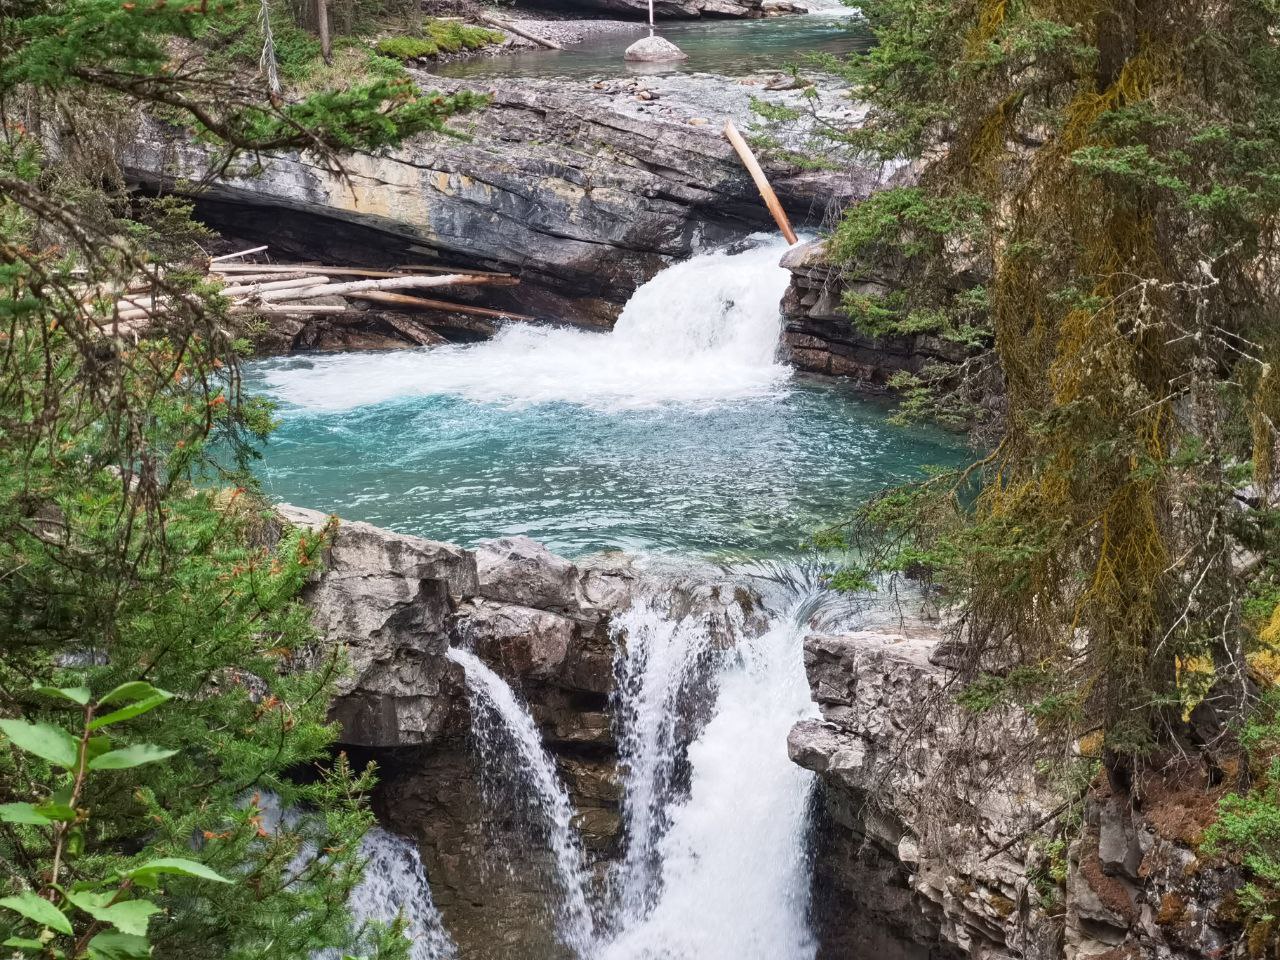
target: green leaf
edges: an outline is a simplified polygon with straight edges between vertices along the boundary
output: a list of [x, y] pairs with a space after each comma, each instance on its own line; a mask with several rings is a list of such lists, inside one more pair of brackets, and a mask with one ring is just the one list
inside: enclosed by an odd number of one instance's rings
[[48, 802], [35, 807], [36, 812], [50, 820], [57, 821], [72, 821], [76, 819], [76, 811], [69, 805], [56, 802]]
[[123, 933], [138, 936], [146, 936], [150, 916], [160, 911], [160, 907], [146, 900], [133, 900], [111, 903], [112, 898], [117, 894], [107, 893], [94, 893], [86, 891], [71, 891], [66, 894], [68, 900], [77, 907], [87, 913], [95, 919], [115, 927]]
[[13, 719], [0, 720], [0, 730], [20, 749], [40, 757], [55, 765], [70, 770], [76, 767], [78, 753], [76, 741], [62, 729], [48, 724], [35, 724]]
[[138, 701], [106, 715], [94, 719], [89, 725], [89, 730], [96, 730], [106, 726], [124, 721], [148, 712], [173, 698], [173, 694], [163, 691], [157, 691], [155, 695]]
[[0, 906], [16, 912], [40, 925], [68, 935], [73, 933], [72, 926], [60, 909], [48, 901], [29, 891], [25, 891], [20, 894], [0, 899]]
[[91, 960], [139, 960], [150, 956], [151, 950], [150, 944], [145, 937], [126, 934], [116, 931], [104, 931], [93, 937], [88, 943], [88, 954]]
[[113, 688], [98, 701], [98, 706], [103, 706], [118, 702], [129, 703], [147, 699], [159, 695], [163, 695], [167, 698], [173, 696], [144, 681], [130, 681]]
[[68, 700], [82, 706], [88, 704], [92, 692], [87, 687], [59, 688], [48, 686], [38, 685], [34, 687], [35, 692]]
[[52, 822], [51, 818], [40, 812], [34, 804], [28, 803], [9, 803], [0, 805], [0, 822], [19, 824], [47, 825]]
[[124, 872], [124, 876], [144, 882], [149, 881], [162, 874], [173, 874], [225, 883], [232, 882], [201, 863], [178, 858], [160, 858], [148, 862], [136, 868]]
[[166, 759], [176, 754], [177, 750], [163, 748], [150, 744], [136, 744], [131, 746], [107, 752], [89, 761], [89, 770], [115, 770], [126, 769]]
[[44, 945], [41, 941], [27, 938], [15, 937], [11, 937], [3, 941], [3, 946], [25, 949], [31, 949], [40, 950], [44, 949]]

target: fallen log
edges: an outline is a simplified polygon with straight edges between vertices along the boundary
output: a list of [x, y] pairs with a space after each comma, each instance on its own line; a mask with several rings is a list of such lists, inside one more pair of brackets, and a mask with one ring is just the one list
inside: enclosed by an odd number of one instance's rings
[[362, 293], [352, 294], [353, 298], [383, 304], [404, 306], [466, 314], [491, 318], [537, 322], [535, 317], [494, 309], [461, 304], [429, 298], [422, 298], [397, 293], [368, 291]]
[[730, 142], [755, 183], [768, 209], [788, 243], [794, 245], [798, 240], [782, 206], [749, 146], [737, 130], [731, 120], [725, 120], [724, 133]]
[[464, 275], [445, 275], [436, 277], [416, 276], [396, 276], [391, 278], [367, 280], [342, 283], [326, 283], [300, 289], [279, 290], [269, 291], [259, 296], [262, 301], [276, 301], [284, 299], [304, 300], [328, 296], [343, 296], [369, 290], [388, 290], [463, 285], [487, 282], [487, 278], [469, 278]]
[[267, 244], [216, 257], [210, 259], [210, 264], [220, 263], [226, 261], [239, 258], [240, 257], [264, 251], [268, 249]]
[[268, 291], [292, 291], [298, 288], [307, 288], [329, 282], [329, 277], [321, 275], [306, 275], [299, 277], [246, 285], [224, 287], [219, 293], [224, 297], [233, 298], [257, 297]]
[[521, 37], [547, 49], [560, 50], [565, 49], [560, 44], [529, 32], [502, 19], [485, 14], [480, 14], [479, 19], [488, 24]]
[[428, 273], [463, 273], [467, 275], [486, 276], [498, 278], [508, 278], [514, 282], [519, 282], [519, 278], [509, 273], [503, 272], [474, 269], [469, 268], [464, 270], [436, 265], [409, 264], [396, 266], [395, 270], [403, 272]]

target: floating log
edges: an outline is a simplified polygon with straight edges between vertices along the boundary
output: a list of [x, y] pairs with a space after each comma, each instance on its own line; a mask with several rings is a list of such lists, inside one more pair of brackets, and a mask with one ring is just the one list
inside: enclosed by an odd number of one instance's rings
[[726, 120], [724, 130], [725, 135], [733, 146], [743, 164], [747, 168], [767, 207], [788, 243], [794, 245], [798, 241], [782, 206], [749, 146], [737, 130], [731, 120]]
[[481, 13], [478, 18], [488, 24], [521, 37], [547, 49], [562, 50], [563, 46], [555, 42], [536, 35], [499, 18]]
[[535, 317], [494, 309], [454, 303], [440, 300], [387, 292], [364, 292], [351, 295], [357, 299], [366, 300], [370, 302], [460, 313], [498, 319], [507, 319], [536, 322]]

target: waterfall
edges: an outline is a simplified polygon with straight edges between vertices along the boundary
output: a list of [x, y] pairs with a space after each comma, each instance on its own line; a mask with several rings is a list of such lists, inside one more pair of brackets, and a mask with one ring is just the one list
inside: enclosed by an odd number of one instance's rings
[[444, 930], [440, 916], [432, 901], [426, 875], [417, 849], [409, 840], [378, 828], [372, 828], [363, 840], [362, 853], [367, 860], [364, 878], [351, 894], [350, 907], [357, 920], [374, 920], [389, 922], [402, 915], [407, 922], [406, 935], [411, 941], [410, 960], [446, 960], [455, 956], [454, 945]]
[[554, 857], [562, 898], [558, 931], [560, 938], [582, 958], [588, 960], [596, 929], [588, 900], [589, 879], [582, 848], [572, 821], [573, 807], [550, 755], [546, 751], [533, 718], [508, 684], [473, 653], [456, 647], [448, 652], [449, 658], [463, 667], [472, 707], [474, 741], [483, 766], [493, 767], [507, 745], [515, 750], [517, 762], [503, 770], [503, 775], [522, 779], [525, 795], [546, 827], [547, 840]]
[[779, 239], [763, 239], [746, 251], [707, 253], [667, 268], [635, 291], [610, 334], [512, 322], [488, 342], [413, 350], [282, 361], [262, 367], [262, 380], [275, 397], [300, 408], [342, 410], [407, 396], [451, 395], [475, 402], [520, 406], [564, 401], [607, 411], [651, 408], [673, 403], [715, 404], [773, 395], [786, 383], [791, 370], [775, 358], [781, 322], [778, 306], [791, 275], [777, 264], [787, 245]]
[[806, 847], [812, 775], [790, 762], [785, 741], [792, 723], [814, 713], [802, 664], [802, 638], [807, 629], [802, 603], [793, 600], [759, 636], [737, 635], [735, 644], [716, 653], [709, 717], [687, 750], [688, 789], [678, 789], [671, 774], [676, 748], [677, 702], [695, 674], [694, 666], [717, 646], [703, 624], [691, 617], [675, 621], [650, 602], [642, 602], [619, 620], [628, 633], [620, 686], [624, 785], [632, 847], [624, 864], [623, 893], [613, 939], [597, 953], [604, 960], [813, 960], [815, 945], [807, 925], [809, 874]]
[[[360, 855], [365, 862], [363, 877], [349, 895], [348, 905], [357, 924], [369, 921], [390, 923], [401, 917], [406, 921], [405, 936], [411, 943], [409, 953], [410, 960], [452, 960], [456, 955], [455, 946], [444, 929], [442, 919], [432, 900], [427, 878], [416, 846], [410, 840], [373, 826], [361, 840]], [[296, 833], [304, 838], [288, 870], [298, 877], [316, 856], [318, 837], [323, 836], [324, 824], [321, 818], [293, 807], [283, 807], [277, 794], [266, 791], [255, 791], [245, 796], [244, 803], [253, 805], [259, 811], [260, 827], [265, 834]], [[334, 947], [314, 952], [309, 960], [340, 960], [345, 955]]]
[[638, 596], [629, 608], [614, 617], [612, 627], [617, 647], [616, 690], [613, 702], [626, 797], [624, 807], [627, 845], [616, 888], [622, 917], [641, 917], [652, 905], [660, 884], [660, 852], [657, 845], [666, 829], [667, 805], [675, 787], [682, 710], [697, 696], [706, 673], [697, 669], [716, 648], [711, 631], [695, 618], [670, 618], [660, 597], [651, 593]]

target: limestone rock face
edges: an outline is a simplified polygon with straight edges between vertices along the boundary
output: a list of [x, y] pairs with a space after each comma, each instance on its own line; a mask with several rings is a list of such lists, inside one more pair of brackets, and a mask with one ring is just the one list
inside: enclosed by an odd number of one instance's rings
[[810, 241], [790, 249], [780, 263], [793, 274], [781, 305], [785, 323], [783, 341], [792, 364], [806, 371], [853, 378], [866, 387], [883, 388], [896, 372], [916, 373], [930, 364], [940, 361], [955, 363], [965, 359], [968, 350], [961, 345], [926, 333], [909, 336], [874, 337], [857, 331], [841, 306], [847, 294], [882, 296], [893, 291], [892, 281], [883, 278], [862, 280], [847, 279], [826, 258], [824, 241]]
[[[341, 177], [297, 153], [268, 158], [262, 171], [248, 161], [208, 184], [197, 200], [198, 215], [229, 235], [269, 239], [275, 257], [368, 264], [435, 263], [515, 273], [523, 280], [519, 287], [458, 291], [457, 300], [483, 296], [490, 307], [585, 326], [610, 326], [636, 287], [670, 264], [773, 224], [749, 177], [715, 124], [693, 128], [688, 117], [748, 113], [750, 96], [785, 97], [717, 80], [689, 90], [690, 110], [669, 116], [639, 112], [637, 101], [615, 85], [600, 90], [594, 81], [521, 78], [486, 81], [489, 106], [453, 121], [466, 138], [422, 136], [389, 151], [346, 157]], [[212, 159], [210, 149], [156, 123], [145, 123], [124, 148], [126, 173], [138, 182], [169, 187], [200, 180]], [[766, 163], [772, 184], [798, 225], [854, 191], [866, 195], [858, 171], [817, 174], [778, 162]], [[476, 83], [421, 74], [422, 87], [447, 93], [476, 87]], [[444, 326], [451, 329], [463, 321], [451, 315]], [[662, 110], [678, 98], [663, 94]], [[333, 334], [320, 345], [342, 340]]]
[[824, 803], [816, 855], [815, 908], [824, 958], [876, 955], [915, 960], [953, 956], [1039, 960], [1157, 957], [1178, 960], [1224, 955], [1233, 937], [1227, 894], [1240, 882], [1234, 869], [1198, 864], [1194, 850], [1193, 802], [1182, 794], [1204, 796], [1191, 771], [1143, 783], [1143, 812], [1096, 786], [1084, 799], [1084, 827], [1059, 866], [1067, 872], [1063, 889], [1047, 883], [1049, 856], [1030, 839], [1059, 808], [1060, 798], [1034, 769], [1033, 726], [1021, 714], [973, 715], [955, 707], [935, 629], [922, 625], [833, 636], [815, 635], [805, 641], [805, 665], [823, 719], [797, 723], [788, 739], [792, 760], [818, 774]]
[[[330, 715], [342, 725], [344, 741], [361, 746], [402, 746], [429, 742], [444, 732], [456, 693], [448, 678], [447, 633], [456, 600], [474, 595], [479, 588], [474, 557], [458, 547], [393, 533], [362, 523], [339, 523], [326, 555], [322, 574], [304, 590], [303, 599], [311, 607], [315, 624], [328, 644], [346, 650], [351, 673], [340, 681]], [[323, 528], [330, 519], [319, 512], [285, 505], [278, 508], [279, 515], [288, 523], [313, 529]]]
[[574, 564], [553, 554], [544, 546], [525, 536], [518, 536], [479, 542], [475, 549], [476, 564], [482, 594], [490, 599], [527, 606], [564, 611], [577, 608], [579, 603], [579, 571]]
[[674, 44], [664, 38], [657, 36], [649, 36], [636, 41], [627, 48], [624, 54], [624, 59], [628, 61], [643, 62], [667, 62], [688, 59], [687, 55]]

